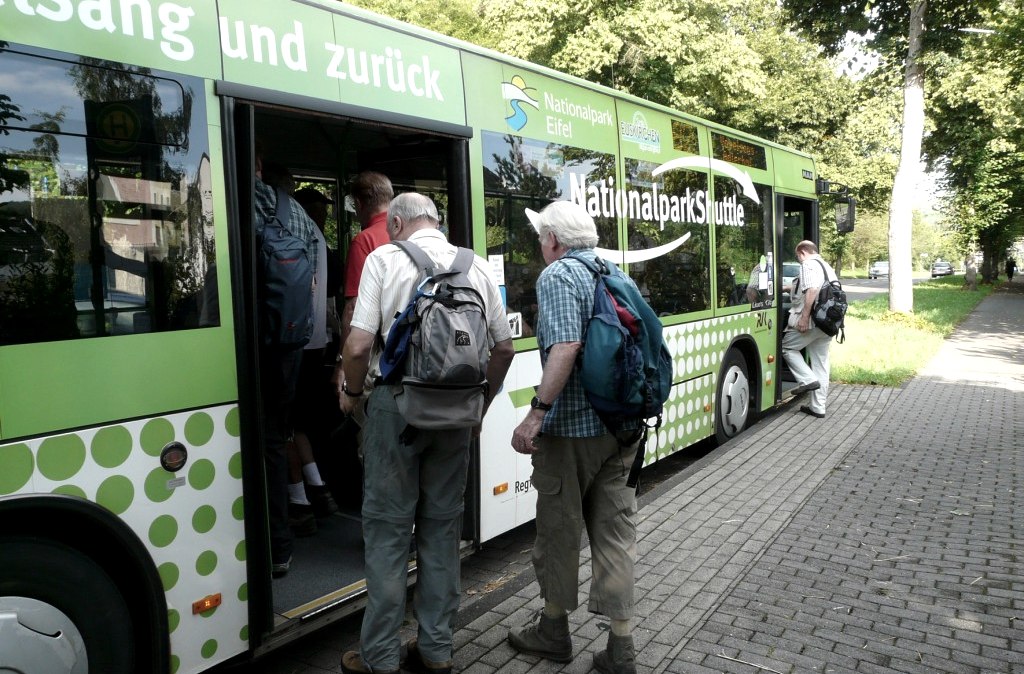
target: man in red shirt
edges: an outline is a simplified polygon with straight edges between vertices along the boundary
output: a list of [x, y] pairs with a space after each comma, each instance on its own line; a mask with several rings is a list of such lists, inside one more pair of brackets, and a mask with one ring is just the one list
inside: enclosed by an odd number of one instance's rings
[[353, 181], [350, 194], [361, 229], [349, 246], [345, 267], [344, 302], [340, 317], [341, 329], [338, 359], [331, 381], [333, 388], [340, 399], [343, 376], [341, 356], [350, 331], [361, 275], [366, 258], [373, 250], [391, 241], [386, 227], [387, 211], [394, 194], [390, 180], [382, 174], [371, 171], [365, 171], [358, 174]]
[[360, 223], [362, 230], [353, 240], [348, 251], [345, 273], [344, 293], [345, 301], [341, 319], [341, 344], [343, 348], [349, 333], [361, 276], [366, 257], [378, 247], [390, 241], [386, 226], [386, 221], [388, 206], [394, 195], [390, 180], [385, 176], [377, 172], [368, 171], [358, 174], [353, 182], [351, 190], [356, 216]]

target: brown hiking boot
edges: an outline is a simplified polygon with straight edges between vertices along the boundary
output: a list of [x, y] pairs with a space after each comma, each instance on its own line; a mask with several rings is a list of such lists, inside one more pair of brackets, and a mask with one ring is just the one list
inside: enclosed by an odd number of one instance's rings
[[603, 674], [636, 674], [634, 643], [631, 636], [617, 636], [609, 632], [608, 644], [606, 650], [596, 653], [594, 657], [594, 667]]
[[360, 654], [355, 651], [348, 651], [343, 654], [341, 662], [341, 669], [344, 674], [398, 674], [398, 670], [386, 670], [388, 671], [374, 669], [367, 665], [362, 659]]
[[548, 617], [539, 611], [536, 617], [522, 626], [509, 631], [508, 640], [511, 646], [520, 652], [560, 662], [567, 663], [572, 661], [572, 644], [568, 629], [568, 618], [567, 614], [557, 618]]
[[416, 674], [451, 674], [453, 663], [451, 659], [443, 662], [436, 662], [423, 658], [418, 649], [418, 640], [412, 640], [408, 645], [407, 652], [407, 656], [402, 665], [402, 670]]

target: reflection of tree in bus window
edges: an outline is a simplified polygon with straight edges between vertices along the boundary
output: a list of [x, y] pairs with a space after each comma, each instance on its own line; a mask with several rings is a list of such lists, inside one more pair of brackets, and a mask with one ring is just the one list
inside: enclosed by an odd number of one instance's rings
[[[82, 58], [72, 63], [49, 51], [21, 46], [0, 52], [6, 71], [13, 75], [0, 102], [0, 218], [27, 218], [53, 252], [44, 266], [20, 274], [20, 282], [0, 285], [0, 326], [18, 325], [18, 335], [0, 327], [0, 343], [41, 341], [198, 327], [206, 286], [215, 257], [209, 178], [202, 182], [203, 165], [209, 171], [205, 109], [192, 92], [202, 90], [202, 81], [182, 76], [164, 76], [147, 68], [129, 68], [113, 62]], [[20, 189], [9, 178], [14, 163], [22, 175]], [[207, 316], [207, 325], [218, 325], [220, 318]], [[47, 302], [38, 301], [43, 288], [49, 293]], [[89, 213], [101, 216], [94, 224]]]
[[[482, 133], [484, 165], [485, 209], [488, 254], [502, 255], [505, 270], [507, 311], [522, 313], [523, 336], [529, 336], [536, 323], [536, 298], [534, 286], [544, 265], [536, 232], [525, 215], [526, 207], [538, 211], [554, 200], [570, 198], [573, 177], [583, 183], [602, 180], [614, 175], [615, 159], [613, 155], [505, 134], [486, 132]], [[614, 218], [599, 216], [595, 218], [602, 244], [617, 249], [616, 222]]]
[[[628, 219], [629, 250], [643, 250], [666, 244], [689, 234], [689, 239], [666, 255], [628, 266], [630, 275], [641, 289], [654, 310], [661, 316], [689, 313], [708, 309], [710, 305], [710, 266], [709, 231], [706, 222], [677, 222], [667, 219], [663, 225], [636, 217]], [[691, 195], [707, 190], [707, 174], [698, 171], [684, 170], [669, 171], [656, 178], [651, 174], [658, 164], [634, 159], [626, 159], [626, 189], [651, 194], [656, 183], [660, 194], [685, 198], [688, 189]]]

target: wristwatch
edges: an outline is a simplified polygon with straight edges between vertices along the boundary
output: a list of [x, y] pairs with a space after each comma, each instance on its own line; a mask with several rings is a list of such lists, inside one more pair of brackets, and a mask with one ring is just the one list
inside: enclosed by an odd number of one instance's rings
[[530, 405], [532, 409], [538, 409], [544, 411], [549, 411], [552, 409], [552, 405], [547, 403], [542, 402], [536, 395], [531, 399]]
[[349, 397], [358, 398], [362, 396], [364, 392], [363, 391], [357, 392], [350, 391], [347, 386], [347, 382], [342, 384], [342, 389], [343, 393]]

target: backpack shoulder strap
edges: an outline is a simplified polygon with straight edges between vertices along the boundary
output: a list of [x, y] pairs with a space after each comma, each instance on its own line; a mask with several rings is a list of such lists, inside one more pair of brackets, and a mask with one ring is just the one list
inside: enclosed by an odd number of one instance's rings
[[594, 274], [599, 275], [602, 273], [608, 274], [607, 264], [600, 258], [596, 256], [594, 261], [590, 261], [584, 257], [577, 254], [566, 254], [563, 259], [572, 259], [582, 264]]
[[825, 284], [834, 283], [832, 282], [839, 283], [837, 275], [835, 279], [829, 279], [828, 271], [821, 259], [814, 260], [819, 263], [823, 271], [823, 275], [825, 280]]
[[435, 271], [435, 266], [433, 261], [419, 246], [412, 242], [407, 240], [397, 240], [391, 242], [406, 253], [421, 272], [423, 278], [428, 278], [434, 275]]
[[472, 250], [464, 247], [459, 247], [455, 257], [449, 269], [449, 271], [455, 274], [467, 274], [473, 265], [475, 254]]
[[280, 188], [276, 188], [276, 194], [277, 200], [275, 208], [274, 218], [278, 220], [282, 227], [291, 232], [289, 225], [291, 210], [291, 200], [287, 192]]

